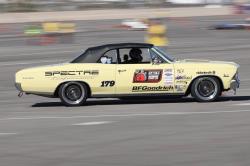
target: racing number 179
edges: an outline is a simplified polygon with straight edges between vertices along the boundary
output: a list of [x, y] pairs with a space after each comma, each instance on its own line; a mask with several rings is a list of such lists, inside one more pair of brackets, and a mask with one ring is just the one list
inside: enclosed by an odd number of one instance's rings
[[115, 85], [115, 81], [102, 81], [101, 83], [101, 87], [109, 87], [107, 86], [112, 87]]

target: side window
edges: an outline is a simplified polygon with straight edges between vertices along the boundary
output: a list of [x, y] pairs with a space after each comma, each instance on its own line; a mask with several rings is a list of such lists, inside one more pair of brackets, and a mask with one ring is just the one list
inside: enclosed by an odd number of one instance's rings
[[128, 48], [124, 49], [119, 49], [119, 53], [121, 60], [121, 64], [149, 64], [151, 63], [151, 59], [150, 52], [148, 48]]
[[117, 62], [117, 51], [115, 50], [110, 50], [108, 51], [102, 56], [101, 57], [98, 61], [97, 63], [108, 64], [116, 64]]

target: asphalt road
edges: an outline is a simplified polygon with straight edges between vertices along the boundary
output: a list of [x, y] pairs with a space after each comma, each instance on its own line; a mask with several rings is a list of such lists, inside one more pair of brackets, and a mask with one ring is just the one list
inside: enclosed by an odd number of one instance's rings
[[[250, 166], [250, 85], [249, 81], [250, 67], [250, 31], [233, 30], [229, 31], [220, 31], [208, 30], [207, 27], [222, 20], [232, 20], [239, 21], [239, 18], [222, 17], [218, 18], [212, 17], [204, 17], [181, 20], [168, 20], [168, 35], [170, 42], [168, 53], [177, 58], [196, 58], [233, 61], [240, 64], [241, 87], [235, 97], [230, 91], [216, 102], [210, 103], [197, 103], [192, 98], [176, 99], [167, 99], [131, 100], [123, 101], [116, 99], [91, 99], [86, 106], [73, 108], [65, 107], [56, 99], [51, 99], [34, 96], [24, 96], [18, 99], [17, 92], [13, 86], [14, 80], [14, 73], [19, 69], [46, 64], [58, 63], [67, 61], [78, 55], [87, 47], [105, 43], [128, 42], [142, 42], [144, 38], [144, 31], [109, 30], [110, 25], [117, 25], [120, 20], [93, 22], [95, 21], [78, 22], [78, 28], [85, 31], [76, 35], [74, 43], [70, 44], [58, 44], [43, 46], [37, 46], [25, 45], [25, 37], [11, 38], [0, 38], [0, 149], [0, 166], [7, 166], [147, 166]], [[19, 29], [24, 25], [18, 25]]]

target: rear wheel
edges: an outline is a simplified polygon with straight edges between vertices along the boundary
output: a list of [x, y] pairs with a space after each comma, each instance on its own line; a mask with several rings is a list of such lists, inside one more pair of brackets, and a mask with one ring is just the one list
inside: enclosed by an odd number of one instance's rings
[[220, 84], [218, 79], [214, 77], [199, 77], [201, 78], [197, 78], [193, 83], [191, 89], [191, 94], [197, 101], [202, 102], [208, 102], [216, 100], [221, 93], [221, 89]]
[[86, 85], [83, 84], [78, 82], [68, 82], [60, 86], [59, 91], [59, 96], [62, 102], [67, 106], [79, 106], [85, 103], [87, 98], [87, 90]]

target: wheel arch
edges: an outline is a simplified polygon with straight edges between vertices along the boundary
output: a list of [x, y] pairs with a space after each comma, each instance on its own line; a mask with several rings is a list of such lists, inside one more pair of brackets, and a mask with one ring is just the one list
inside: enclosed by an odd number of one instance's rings
[[83, 84], [87, 87], [88, 93], [88, 97], [92, 96], [91, 95], [91, 89], [88, 83], [87, 83], [83, 81], [63, 81], [65, 82], [61, 82], [61, 83], [57, 85], [55, 92], [54, 90], [54, 95], [55, 97], [59, 97], [59, 94], [58, 94], [60, 87], [61, 86], [66, 83], [71, 82], [77, 82]]
[[196, 77], [192, 79], [192, 80], [189, 84], [187, 89], [185, 93], [185, 96], [187, 96], [191, 93], [191, 89], [192, 85], [196, 79], [204, 77], [213, 77], [217, 79], [219, 81], [222, 92], [224, 89], [224, 85], [222, 80], [219, 76], [215, 75], [200, 75]]

